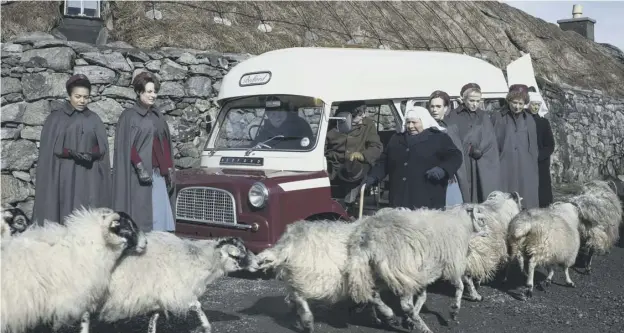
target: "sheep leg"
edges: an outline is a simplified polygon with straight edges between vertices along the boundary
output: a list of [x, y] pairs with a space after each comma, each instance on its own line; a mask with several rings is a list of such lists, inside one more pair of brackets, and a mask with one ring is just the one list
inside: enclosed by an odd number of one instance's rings
[[566, 282], [566, 286], [573, 288], [575, 288], [576, 287], [574, 282], [571, 279], [569, 273], [569, 267], [565, 267], [564, 270], [565, 278]]
[[525, 297], [532, 297], [533, 293], [534, 277], [534, 273], [536, 266], [536, 261], [532, 256], [528, 261], [528, 272], [526, 286]]
[[159, 313], [157, 312], [150, 317], [148, 327], [148, 333], [156, 333], [157, 322], [159, 317]]
[[585, 272], [587, 275], [591, 274], [591, 265], [594, 253], [593, 249], [590, 249], [587, 254], [587, 257], [585, 267]]
[[81, 317], [80, 325], [81, 329], [80, 332], [83, 333], [87, 333], [89, 332], [90, 320], [90, 313], [85, 311]]
[[297, 306], [297, 313], [299, 317], [304, 332], [308, 333], [312, 333], [314, 329], [314, 319], [308, 303], [298, 292], [293, 292], [291, 299]]
[[[383, 323], [389, 326], [397, 326], [398, 324], [393, 311], [389, 306], [385, 304], [381, 298], [379, 291], [373, 291], [372, 296], [369, 302], [373, 304], [373, 313], [374, 319], [377, 324], [381, 324]], [[381, 313], [382, 319], [377, 316], [377, 312]]]
[[211, 325], [207, 317], [204, 312], [203, 312], [201, 303], [197, 300], [190, 304], [190, 310], [196, 313], [200, 321], [201, 325], [201, 329], [198, 328], [199, 331], [203, 331], [203, 333], [211, 333]]
[[546, 279], [540, 283], [540, 287], [545, 291], [546, 291], [546, 288], [550, 286], [552, 282], [552, 279], [554, 275], [554, 268], [551, 266], [549, 266], [548, 269], [548, 274]]
[[473, 280], [470, 276], [464, 275], [462, 278], [464, 283], [467, 287], [468, 295], [467, 294], [467, 299], [473, 301], [481, 301], [484, 299], [483, 298], [478, 292], [473, 284]]
[[456, 289], [455, 294], [455, 298], [453, 302], [450, 307], [450, 315], [453, 320], [458, 323], [459, 322], [457, 318], [461, 307], [461, 300], [463, 295], [464, 289], [464, 285], [461, 276], [457, 277], [454, 277], [450, 282], [454, 285]]
[[427, 296], [426, 289], [423, 289], [421, 293], [417, 297], [416, 303], [413, 305], [413, 295], [407, 296], [402, 296], [400, 300], [401, 307], [404, 312], [404, 315], [402, 325], [405, 328], [411, 330], [417, 329], [423, 333], [432, 333], [432, 332], [425, 323], [422, 319], [419, 314], [426, 300]]

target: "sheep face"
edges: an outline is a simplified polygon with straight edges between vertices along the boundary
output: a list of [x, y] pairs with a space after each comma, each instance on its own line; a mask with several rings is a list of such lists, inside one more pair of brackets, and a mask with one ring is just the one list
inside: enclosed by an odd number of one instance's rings
[[511, 193], [511, 198], [517, 203], [519, 210], [522, 210], [522, 204], [521, 202], [523, 198], [519, 195], [519, 193], [514, 191], [514, 192]]
[[111, 220], [109, 227], [109, 230], [126, 243], [126, 251], [133, 250], [138, 253], [142, 253], [145, 251], [147, 244], [147, 239], [144, 233], [140, 231], [137, 225], [131, 217], [125, 212], [111, 212], [119, 218]]
[[144, 234], [141, 232], [136, 224], [128, 214], [123, 212], [116, 212], [109, 208], [83, 208], [74, 211], [66, 220], [67, 225], [75, 223], [80, 224], [85, 219], [98, 221], [103, 229], [105, 242], [112, 247], [122, 249], [126, 251], [134, 250], [135, 252], [142, 253], [145, 249], [147, 242]]
[[247, 249], [242, 240], [238, 237], [227, 237], [219, 240], [216, 246], [218, 252], [219, 250], [224, 261], [224, 267], [226, 272], [232, 272], [242, 270], [247, 270], [251, 272], [256, 272], [259, 268], [258, 261], [255, 255]]
[[11, 235], [24, 232], [32, 223], [32, 222], [25, 214], [21, 209], [12, 207], [3, 203], [1, 210], [2, 218], [8, 226], [10, 230]]

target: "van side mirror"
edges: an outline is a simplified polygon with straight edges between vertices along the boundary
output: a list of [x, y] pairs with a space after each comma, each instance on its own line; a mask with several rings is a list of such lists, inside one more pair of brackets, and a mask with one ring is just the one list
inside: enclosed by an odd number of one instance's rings
[[337, 121], [337, 128], [340, 133], [345, 133], [343, 134], [349, 133], [352, 129], [352, 114], [349, 112], [341, 112], [336, 115]]

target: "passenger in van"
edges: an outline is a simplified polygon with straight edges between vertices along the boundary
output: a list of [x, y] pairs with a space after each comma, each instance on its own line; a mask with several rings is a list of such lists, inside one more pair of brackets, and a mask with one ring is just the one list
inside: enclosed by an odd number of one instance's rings
[[[311, 148], [315, 141], [313, 132], [309, 123], [298, 115], [296, 110], [289, 110], [288, 104], [286, 103], [277, 107], [265, 107], [266, 118], [253, 141], [252, 147], [260, 143], [265, 143], [273, 149], [280, 150], [307, 150]], [[283, 135], [283, 138], [275, 138], [279, 135]]]
[[517, 85], [511, 89], [507, 96], [507, 105], [491, 117], [497, 138], [501, 169], [501, 190], [509, 192], [517, 191], [523, 199], [523, 205], [527, 208], [534, 208], [539, 207], [539, 182], [538, 159], [539, 151], [535, 121], [530, 113], [523, 108], [529, 103], [528, 89], [527, 85]]
[[539, 152], [538, 155], [539, 182], [539, 207], [548, 207], [553, 201], [552, 185], [550, 173], [551, 155], [553, 154], [555, 147], [555, 142], [549, 120], [539, 114], [539, 112], [542, 108], [544, 103], [538, 92], [531, 92], [529, 89], [529, 97], [530, 99], [529, 110], [533, 116], [536, 125], [537, 139]]
[[330, 179], [334, 185], [332, 197], [342, 197], [347, 196], [344, 201], [351, 204], [355, 199], [352, 192], [362, 183], [370, 169], [377, 161], [382, 153], [383, 147], [374, 121], [365, 116], [366, 105], [363, 101], [342, 102], [336, 111], [337, 115], [345, 112], [351, 114], [351, 130], [343, 134], [338, 128], [329, 129], [327, 134], [325, 155], [328, 163]]
[[[432, 93], [428, 100], [428, 106], [430, 114], [436, 121], [438, 125], [443, 131], [447, 133], [457, 148], [461, 151], [462, 145], [457, 126], [448, 124], [444, 121], [444, 117], [449, 111], [451, 104], [452, 106], [450, 97], [446, 92], [437, 90]], [[462, 163], [456, 174], [452, 175], [449, 180], [449, 183], [446, 195], [446, 206], [448, 207], [464, 203], [462, 192], [463, 188], [466, 192], [468, 188], [466, 169], [463, 162], [463, 153], [462, 156]]]
[[405, 207], [411, 209], [424, 207], [434, 209], [441, 209], [445, 207], [447, 190], [450, 177], [456, 174], [462, 163], [462, 153], [455, 145], [449, 136], [441, 128], [425, 108], [408, 104], [406, 108], [404, 131], [393, 135], [377, 164], [373, 167], [365, 181], [367, 186], [374, 185], [388, 174], [390, 179], [389, 194], [389, 202], [392, 207]]
[[467, 186], [461, 187], [464, 202], [479, 203], [483, 202], [492, 191], [500, 190], [500, 162], [497, 141], [490, 117], [479, 107], [481, 99], [481, 87], [475, 83], [468, 83], [462, 87], [460, 92], [461, 100], [460, 106], [448, 113], [444, 118], [444, 122], [449, 126], [457, 126], [459, 136], [461, 140]]

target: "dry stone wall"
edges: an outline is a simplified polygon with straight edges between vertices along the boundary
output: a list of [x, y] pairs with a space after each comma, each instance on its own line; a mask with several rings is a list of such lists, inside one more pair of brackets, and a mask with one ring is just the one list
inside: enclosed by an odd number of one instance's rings
[[164, 48], [157, 51], [142, 51], [119, 42], [98, 48], [87, 44], [56, 39], [49, 34], [35, 33], [2, 44], [1, 87], [2, 121], [1, 134], [2, 143], [1, 170], [2, 202], [9, 202], [29, 212], [32, 210], [36, 178], [35, 171], [42, 125], [56, 103], [66, 98], [65, 83], [70, 75], [80, 73], [87, 75], [93, 84], [89, 108], [100, 116], [107, 127], [110, 145], [112, 150], [116, 122], [122, 111], [133, 103], [137, 96], [130, 85], [133, 76], [147, 69], [156, 74], [162, 81], [158, 105], [165, 115], [175, 142], [175, 163], [177, 168], [187, 168], [199, 165], [199, 156], [206, 139], [206, 116], [212, 113], [212, 120], [217, 112], [216, 98], [223, 75], [232, 67], [250, 55], [221, 54], [191, 50]]
[[[158, 104], [166, 118], [175, 141], [175, 163], [177, 168], [198, 167], [200, 153], [206, 139], [206, 116], [210, 114], [213, 120], [217, 110], [215, 100], [223, 77], [229, 69], [251, 55], [225, 54], [186, 49], [164, 48], [154, 51], [136, 49], [122, 42], [116, 42], [99, 48], [86, 44], [56, 39], [49, 34], [33, 33], [2, 45], [1, 86], [2, 121], [1, 134], [2, 143], [1, 164], [2, 202], [8, 202], [30, 212], [32, 208], [36, 178], [35, 170], [42, 125], [55, 104], [66, 97], [64, 83], [71, 74], [80, 73], [87, 75], [94, 84], [89, 108], [98, 114], [108, 127], [109, 141], [112, 149], [116, 121], [124, 108], [132, 104], [136, 96], [130, 85], [132, 78], [141, 71], [148, 70], [158, 75], [162, 81]], [[556, 182], [575, 182], [598, 177], [600, 166], [612, 152], [611, 143], [624, 132], [624, 100], [610, 98], [599, 91], [589, 91], [565, 87], [546, 89], [546, 99], [551, 112], [547, 115], [553, 125], [557, 146], [551, 171]], [[624, 147], [616, 147], [621, 154]]]

